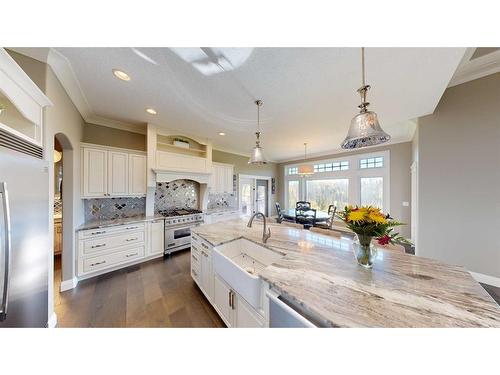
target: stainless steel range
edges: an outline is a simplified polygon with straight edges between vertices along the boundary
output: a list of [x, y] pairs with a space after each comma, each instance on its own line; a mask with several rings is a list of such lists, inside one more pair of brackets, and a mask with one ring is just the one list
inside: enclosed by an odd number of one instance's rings
[[204, 222], [204, 216], [201, 211], [193, 209], [180, 209], [178, 210], [161, 210], [157, 213], [165, 217], [165, 229], [164, 254], [170, 254], [173, 252], [189, 248], [191, 244], [191, 228], [197, 226], [198, 226]]

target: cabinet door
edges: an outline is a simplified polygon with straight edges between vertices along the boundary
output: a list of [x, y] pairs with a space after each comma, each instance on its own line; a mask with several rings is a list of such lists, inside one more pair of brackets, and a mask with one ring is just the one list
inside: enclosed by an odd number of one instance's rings
[[87, 147], [83, 149], [83, 164], [82, 168], [83, 172], [83, 190], [82, 188], [83, 197], [104, 197], [107, 193], [107, 150], [88, 148]]
[[108, 194], [112, 196], [126, 196], [128, 193], [128, 154], [121, 152], [110, 151], [108, 154]]
[[216, 178], [215, 174], [216, 166], [214, 165], [212, 165], [211, 169], [211, 173], [209, 177], [209, 181], [208, 184], [211, 193], [216, 193]]
[[250, 305], [246, 303], [243, 298], [238, 295], [239, 294], [234, 293], [234, 303], [235, 308], [233, 316], [234, 327], [239, 328], [260, 328], [264, 326], [263, 319]]
[[222, 166], [218, 165], [217, 165], [215, 166], [214, 167], [215, 177], [216, 193], [223, 193], [224, 191], [224, 171]]
[[215, 274], [214, 281], [214, 298], [213, 302], [221, 317], [224, 321], [228, 327], [231, 327], [231, 323], [232, 309], [230, 305], [231, 303], [231, 291], [229, 287]]
[[150, 255], [164, 253], [164, 220], [155, 220], [150, 223], [150, 229], [149, 252]]
[[131, 154], [129, 157], [129, 189], [128, 191], [129, 195], [146, 195], [146, 157], [141, 155], [135, 155]]
[[214, 274], [213, 276], [211, 257], [205, 250], [201, 250], [201, 286], [207, 296], [208, 300], [212, 302], [214, 295]]
[[231, 166], [227, 166], [229, 167], [225, 167], [225, 175], [224, 173], [225, 181], [225, 192], [229, 193], [233, 193], [233, 167]]

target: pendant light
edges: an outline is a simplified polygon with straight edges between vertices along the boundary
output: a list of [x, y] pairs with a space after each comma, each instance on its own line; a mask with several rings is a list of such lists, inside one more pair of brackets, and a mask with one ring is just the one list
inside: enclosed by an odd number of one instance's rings
[[365, 84], [365, 59], [364, 48], [361, 48], [362, 58], [362, 86], [357, 91], [361, 97], [361, 104], [357, 107], [360, 108], [360, 113], [353, 118], [350, 125], [347, 136], [341, 145], [342, 148], [347, 149], [353, 149], [380, 144], [389, 141], [391, 137], [383, 131], [379, 124], [377, 114], [374, 112], [366, 110], [370, 103], [366, 101], [366, 96], [370, 86]]
[[[301, 165], [298, 168], [298, 175], [304, 176], [308, 176], [314, 174], [314, 166], [306, 163]], [[308, 161], [307, 160], [307, 143], [304, 143], [304, 162]]]
[[257, 106], [257, 130], [255, 134], [256, 136], [256, 146], [253, 148], [251, 156], [247, 164], [257, 165], [261, 165], [268, 164], [264, 156], [262, 147], [260, 147], [260, 108], [263, 104], [262, 100], [257, 100], [254, 102]]

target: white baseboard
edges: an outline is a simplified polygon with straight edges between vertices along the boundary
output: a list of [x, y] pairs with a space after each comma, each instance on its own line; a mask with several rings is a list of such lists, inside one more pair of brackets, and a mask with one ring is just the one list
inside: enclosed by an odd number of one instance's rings
[[62, 281], [60, 287], [60, 291], [63, 292], [72, 289], [76, 287], [78, 283], [78, 279], [75, 277], [71, 278], [73, 279]]
[[498, 287], [500, 288], [500, 278], [492, 276], [474, 272], [469, 271], [469, 272], [476, 281], [493, 286]]
[[57, 325], [57, 316], [55, 312], [54, 311], [51, 315], [47, 324], [48, 328], [55, 328]]

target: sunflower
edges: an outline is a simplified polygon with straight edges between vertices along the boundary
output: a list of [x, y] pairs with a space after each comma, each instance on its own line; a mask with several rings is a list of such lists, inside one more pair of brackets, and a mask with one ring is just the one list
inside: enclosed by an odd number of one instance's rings
[[386, 224], [387, 222], [386, 218], [381, 213], [378, 209], [377, 211], [370, 211], [368, 214], [368, 218], [369, 220], [378, 224]]
[[366, 211], [361, 209], [357, 209], [359, 210], [355, 210], [348, 213], [347, 217], [347, 221], [350, 222], [358, 222], [364, 220], [366, 213]]

